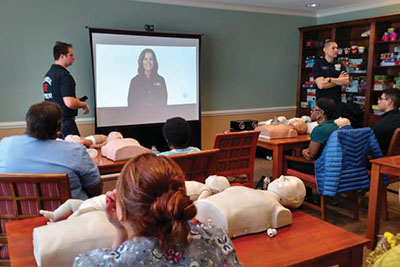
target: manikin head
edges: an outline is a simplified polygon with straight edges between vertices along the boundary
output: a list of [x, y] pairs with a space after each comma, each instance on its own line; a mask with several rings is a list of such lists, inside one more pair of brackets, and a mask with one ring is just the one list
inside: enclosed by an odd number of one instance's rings
[[63, 42], [57, 41], [53, 48], [53, 56], [56, 63], [66, 68], [71, 65], [72, 65], [75, 59], [74, 54], [73, 47], [72, 49], [72, 44], [65, 43]]
[[304, 115], [300, 118], [307, 124], [311, 122], [311, 117], [309, 116]]
[[107, 137], [107, 143], [111, 142], [111, 141], [119, 139], [123, 139], [123, 137], [121, 133], [116, 131], [113, 131], [109, 133]]
[[339, 129], [340, 128], [344, 126], [351, 126], [351, 123], [349, 119], [340, 117], [338, 119], [334, 120], [334, 123], [338, 125]]
[[298, 208], [303, 203], [306, 193], [304, 184], [299, 178], [292, 176], [286, 176], [282, 175], [277, 179], [276, 179], [268, 185], [268, 190], [272, 191], [280, 196], [280, 202], [283, 206], [293, 208]]
[[400, 89], [391, 88], [386, 90], [382, 93], [382, 94], [378, 99], [378, 109], [383, 112], [387, 112], [392, 110], [394, 109], [398, 109], [400, 105]]
[[288, 124], [294, 128], [298, 133], [298, 134], [302, 134], [306, 133], [307, 129], [307, 125], [303, 119], [299, 118], [293, 118], [289, 120], [288, 119]]
[[205, 180], [205, 184], [210, 188], [213, 194], [215, 194], [223, 191], [230, 186], [229, 180], [225, 177], [223, 176], [211, 175]]
[[77, 135], [67, 135], [64, 139], [64, 141], [78, 144], [81, 144], [82, 139], [83, 138]]
[[328, 39], [325, 42], [323, 50], [325, 54], [325, 58], [328, 62], [332, 62], [337, 56], [338, 45], [337, 44], [334, 40]]

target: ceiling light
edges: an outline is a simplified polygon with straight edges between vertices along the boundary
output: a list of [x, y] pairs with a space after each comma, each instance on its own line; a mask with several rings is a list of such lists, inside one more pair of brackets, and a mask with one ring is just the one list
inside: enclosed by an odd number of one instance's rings
[[310, 3], [305, 5], [307, 6], [305, 7], [312, 8], [316, 8], [320, 6], [320, 4], [318, 3]]

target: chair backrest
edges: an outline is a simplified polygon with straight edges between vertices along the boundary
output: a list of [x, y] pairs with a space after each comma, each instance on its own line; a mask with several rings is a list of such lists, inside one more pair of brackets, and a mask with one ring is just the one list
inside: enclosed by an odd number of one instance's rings
[[260, 131], [245, 131], [241, 132], [217, 133], [214, 144], [214, 148], [219, 148], [220, 150], [217, 157], [216, 166], [216, 174], [227, 177], [231, 183], [240, 183], [249, 187], [253, 187], [254, 166], [257, 143]]
[[194, 180], [205, 184], [205, 179], [210, 175], [215, 174], [215, 162], [217, 154], [219, 151], [219, 149], [212, 149], [210, 150], [206, 150], [198, 152], [194, 152], [179, 154], [171, 155], [167, 156], [172, 159], [180, 166], [183, 171], [185, 175], [185, 179], [188, 181]]
[[68, 199], [71, 198], [70, 186], [67, 174], [0, 174], [0, 259], [8, 259], [8, 252], [5, 222], [40, 216], [39, 209], [51, 210], [55, 209]]
[[390, 142], [386, 156], [389, 156], [400, 155], [400, 128], [397, 128], [394, 132]]
[[374, 158], [382, 157], [382, 153], [379, 147], [379, 145], [371, 128], [347, 129], [343, 127], [331, 134], [329, 138], [322, 154], [316, 161], [315, 166], [315, 171], [319, 194], [325, 196], [333, 196], [337, 193], [344, 192], [349, 192], [357, 190], [369, 190], [369, 178], [366, 166], [368, 155], [371, 153]]

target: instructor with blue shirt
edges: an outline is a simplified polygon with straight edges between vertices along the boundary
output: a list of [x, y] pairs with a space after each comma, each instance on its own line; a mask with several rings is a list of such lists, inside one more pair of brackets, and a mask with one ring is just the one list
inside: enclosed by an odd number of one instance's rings
[[89, 107], [85, 102], [76, 97], [75, 88], [76, 84], [72, 76], [66, 68], [72, 65], [75, 59], [72, 44], [61, 42], [57, 42], [53, 48], [53, 54], [55, 62], [45, 76], [42, 84], [43, 88], [44, 100], [56, 103], [61, 107], [63, 113], [62, 122], [62, 135], [65, 137], [70, 134], [76, 135], [80, 135], [79, 131], [75, 122], [75, 118], [77, 115], [77, 110], [81, 108], [84, 110], [84, 114], [89, 114]]

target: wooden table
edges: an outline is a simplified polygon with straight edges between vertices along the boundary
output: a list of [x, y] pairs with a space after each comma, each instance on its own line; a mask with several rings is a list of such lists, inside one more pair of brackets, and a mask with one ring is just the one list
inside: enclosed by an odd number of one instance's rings
[[368, 206], [367, 225], [367, 229], [366, 234], [367, 238], [371, 240], [370, 244], [367, 246], [371, 249], [374, 248], [377, 242], [377, 235], [379, 231], [381, 208], [382, 196], [385, 192], [385, 188], [383, 184], [383, 174], [386, 174], [396, 176], [400, 176], [400, 154], [399, 156], [383, 157], [385, 158], [374, 159], [370, 161], [372, 163], [370, 183], [369, 201]]
[[293, 265], [300, 266], [326, 266], [338, 264], [341, 266], [362, 266], [363, 246], [367, 244], [369, 240], [300, 211], [293, 211], [293, 224], [276, 230], [279, 231], [275, 237], [271, 238], [267, 236], [266, 232], [241, 237], [233, 239], [233, 243], [236, 249], [240, 262], [245, 266], [289, 266]]
[[[232, 239], [240, 261], [246, 266], [282, 266], [298, 264], [300, 266], [325, 266], [335, 264], [340, 264], [344, 266], [362, 266], [362, 259], [363, 247], [369, 240], [323, 221], [300, 211], [293, 211], [293, 224], [278, 230], [278, 235], [273, 238], [269, 238], [265, 232]], [[13, 267], [24, 266], [35, 266], [35, 262], [33, 254], [32, 236], [33, 228], [43, 225], [48, 221], [43, 217], [42, 217], [11, 222], [6, 224], [8, 238], [11, 263]]]
[[257, 144], [257, 146], [268, 149], [273, 151], [273, 175], [272, 173], [273, 178], [277, 178], [283, 174], [283, 152], [292, 149], [300, 149], [307, 146], [310, 141], [310, 135], [300, 135], [293, 138], [273, 139], [271, 140], [259, 138]]
[[44, 225], [49, 221], [46, 217], [36, 217], [36, 218], [20, 220], [6, 223], [6, 228], [7, 236], [9, 247], [9, 251], [11, 266], [37, 266], [34, 258], [33, 251], [33, 238], [32, 236], [34, 228]]
[[122, 168], [127, 161], [128, 160], [118, 161], [113, 161], [101, 155], [101, 152], [99, 148], [98, 151], [96, 158], [91, 159], [94, 161], [98, 168], [101, 175], [121, 172]]

